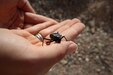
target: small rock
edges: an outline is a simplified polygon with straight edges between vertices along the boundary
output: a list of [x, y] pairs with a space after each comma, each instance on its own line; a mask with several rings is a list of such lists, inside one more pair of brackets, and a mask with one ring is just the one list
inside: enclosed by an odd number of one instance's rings
[[98, 69], [95, 70], [98, 72], [100, 72], [102, 70], [98, 68]]
[[62, 60], [61, 63], [65, 65], [69, 62], [65, 60]]
[[89, 58], [86, 57], [85, 60], [87, 62], [89, 62]]

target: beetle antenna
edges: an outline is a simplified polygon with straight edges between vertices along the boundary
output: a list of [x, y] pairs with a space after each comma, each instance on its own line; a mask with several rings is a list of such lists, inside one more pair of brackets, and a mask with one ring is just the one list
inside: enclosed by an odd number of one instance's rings
[[42, 42], [42, 47], [44, 44], [44, 39]]

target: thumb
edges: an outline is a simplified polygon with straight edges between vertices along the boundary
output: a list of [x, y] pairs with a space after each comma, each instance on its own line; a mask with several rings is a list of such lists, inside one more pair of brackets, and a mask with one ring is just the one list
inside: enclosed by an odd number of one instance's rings
[[[58, 44], [54, 44], [47, 46], [43, 46], [39, 49], [41, 53], [41, 58], [48, 59], [46, 60], [51, 60], [56, 62], [60, 60], [67, 54], [71, 52], [73, 52], [77, 49], [77, 45], [73, 42], [72, 41], [66, 42], [68, 41], [64, 41], [59, 44], [58, 42]], [[38, 52], [39, 52], [39, 51], [38, 50]]]

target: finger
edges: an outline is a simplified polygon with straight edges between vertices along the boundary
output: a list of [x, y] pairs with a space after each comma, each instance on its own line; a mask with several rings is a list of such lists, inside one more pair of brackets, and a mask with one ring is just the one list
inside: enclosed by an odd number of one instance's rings
[[28, 12], [35, 13], [35, 11], [30, 4], [28, 0], [18, 0], [18, 5], [17, 3], [18, 8], [22, 9], [23, 11]]
[[30, 36], [33, 35], [28, 32], [24, 30], [19, 29], [17, 30], [14, 29], [10, 30], [10, 31], [16, 34], [25, 38]]
[[86, 26], [82, 23], [76, 23], [76, 24], [72, 26], [68, 29], [62, 32], [61, 34], [65, 36], [68, 40], [73, 40], [82, 32], [85, 27]]
[[24, 24], [23, 30], [24, 29], [26, 29], [31, 27], [35, 25], [32, 24]]
[[64, 21], [53, 26], [52, 26], [40, 31], [40, 32], [44, 37], [48, 35], [49, 34], [53, 33], [55, 31], [59, 28], [71, 21], [72, 20], [66, 20]]
[[48, 21], [52, 21], [56, 24], [58, 22], [50, 18], [48, 18], [44, 16], [31, 13], [27, 12], [25, 14], [25, 23], [32, 24], [37, 24], [42, 23]]
[[[77, 46], [74, 42], [68, 41], [70, 42], [62, 42], [59, 44], [53, 44], [48, 46], [44, 46], [37, 48], [38, 47], [34, 47], [32, 51], [33, 51], [32, 54], [33, 52], [33, 56], [37, 58], [37, 57], [42, 59], [45, 60], [49, 61], [49, 62], [53, 61], [51, 62], [58, 62], [60, 60], [67, 54], [70, 52], [70, 53], [75, 51], [77, 47]], [[68, 52], [68, 53], [67, 53], [67, 52]]]
[[34, 45], [39, 43], [40, 41], [37, 37], [24, 30], [12, 30], [10, 31], [26, 39], [31, 43], [34, 44]]
[[25, 29], [27, 31], [31, 33], [32, 34], [36, 34], [40, 31], [54, 24], [54, 22], [52, 21], [48, 21], [46, 22], [32, 26], [32, 27]]
[[75, 18], [73, 19], [65, 25], [64, 25], [58, 29], [56, 31], [60, 33], [66, 30], [67, 29], [68, 29], [73, 25], [80, 22], [80, 20]]
[[[60, 27], [56, 29], [53, 33], [55, 32], [59, 32], [60, 33], [66, 30], [67, 29], [68, 29], [73, 25], [81, 21], [75, 18], [71, 20], [66, 23]], [[46, 29], [45, 32], [47, 32]], [[49, 38], [49, 36], [46, 37]], [[52, 28], [51, 27], [51, 29], [52, 29]]]

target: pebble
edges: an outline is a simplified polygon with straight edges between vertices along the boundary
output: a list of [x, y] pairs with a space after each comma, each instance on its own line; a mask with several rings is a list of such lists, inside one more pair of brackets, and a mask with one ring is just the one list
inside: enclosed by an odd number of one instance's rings
[[66, 60], [62, 60], [61, 63], [65, 65], [69, 62]]
[[86, 57], [85, 60], [87, 62], [89, 62], [89, 58]]

